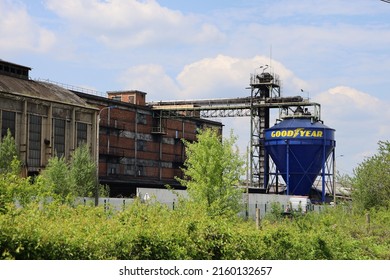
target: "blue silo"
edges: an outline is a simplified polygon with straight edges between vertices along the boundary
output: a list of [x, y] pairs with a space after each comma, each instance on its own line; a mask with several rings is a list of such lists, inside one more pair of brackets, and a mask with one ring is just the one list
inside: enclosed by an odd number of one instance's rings
[[[321, 122], [315, 120], [309, 116], [300, 115], [299, 117], [288, 117], [284, 119], [279, 123], [270, 128], [265, 130], [265, 149], [274, 162], [278, 170], [278, 174], [282, 176], [286, 184], [286, 190], [288, 195], [309, 195], [312, 186], [317, 177], [325, 167], [325, 163], [330, 155], [335, 149], [335, 140], [334, 136], [335, 130], [326, 126]], [[323, 200], [325, 199], [323, 194]]]

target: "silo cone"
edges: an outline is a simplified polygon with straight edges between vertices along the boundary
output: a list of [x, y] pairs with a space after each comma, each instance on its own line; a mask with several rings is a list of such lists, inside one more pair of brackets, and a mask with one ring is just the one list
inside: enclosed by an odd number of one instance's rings
[[271, 157], [284, 180], [287, 187], [287, 194], [292, 195], [309, 195], [311, 187], [324, 166], [327, 159], [335, 147], [334, 130], [317, 121], [314, 123], [310, 117], [301, 117], [299, 118], [286, 118], [281, 122], [270, 128], [265, 130], [265, 148], [267, 152]]

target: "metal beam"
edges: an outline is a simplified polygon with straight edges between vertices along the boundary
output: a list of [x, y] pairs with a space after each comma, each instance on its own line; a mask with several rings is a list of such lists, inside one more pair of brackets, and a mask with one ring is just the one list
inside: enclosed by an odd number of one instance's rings
[[[310, 114], [315, 120], [320, 120], [320, 104], [313, 102], [300, 96], [285, 97], [281, 97], [278, 76], [264, 73], [252, 75], [250, 82], [251, 96], [247, 97], [213, 99], [164, 101], [148, 103], [154, 112], [154, 116], [158, 118], [211, 118], [234, 117], [250, 117], [250, 187], [262, 189], [266, 189], [268, 184], [267, 171], [269, 158], [265, 151], [264, 142], [264, 130], [269, 128], [270, 120], [270, 109], [279, 109], [279, 116], [290, 114], [298, 111], [304, 113], [306, 116]], [[308, 107], [315, 108], [310, 111], [305, 111]]]

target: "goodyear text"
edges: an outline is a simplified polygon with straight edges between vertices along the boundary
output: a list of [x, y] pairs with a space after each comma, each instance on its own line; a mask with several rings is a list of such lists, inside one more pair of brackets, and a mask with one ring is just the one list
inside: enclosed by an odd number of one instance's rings
[[272, 131], [271, 136], [272, 137], [289, 137], [293, 138], [300, 137], [312, 137], [319, 138], [323, 137], [323, 131], [319, 130], [306, 130], [302, 128], [296, 128], [298, 129], [290, 130], [284, 130]]

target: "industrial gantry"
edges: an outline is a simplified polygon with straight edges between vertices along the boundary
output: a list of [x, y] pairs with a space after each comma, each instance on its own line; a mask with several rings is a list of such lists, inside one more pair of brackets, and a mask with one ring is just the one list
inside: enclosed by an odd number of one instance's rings
[[279, 109], [279, 118], [292, 114], [303, 113], [301, 114], [309, 115], [313, 122], [321, 121], [320, 111], [320, 104], [313, 102], [300, 96], [296, 96], [282, 97], [280, 90], [280, 80], [278, 75], [274, 73], [266, 72], [267, 66], [259, 68], [263, 68], [262, 73], [255, 73], [250, 75], [250, 85], [251, 95], [248, 97], [189, 100], [162, 101], [149, 103], [154, 111], [154, 116], [157, 121], [158, 125], [157, 129], [164, 131], [164, 118], [187, 117], [215, 118], [236, 117], [250, 117], [250, 178], [249, 187], [261, 191], [268, 192], [275, 184], [274, 180], [269, 177], [275, 175], [277, 182], [277, 171], [270, 171], [272, 168], [272, 161], [265, 151], [265, 130], [270, 127], [270, 109]]

